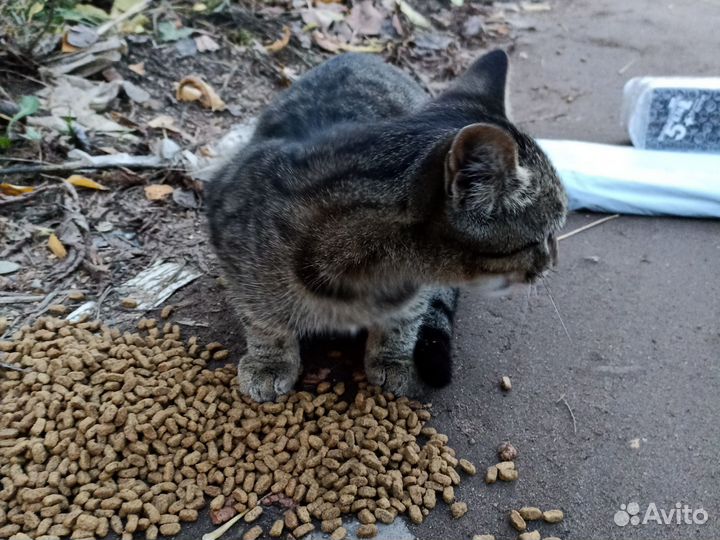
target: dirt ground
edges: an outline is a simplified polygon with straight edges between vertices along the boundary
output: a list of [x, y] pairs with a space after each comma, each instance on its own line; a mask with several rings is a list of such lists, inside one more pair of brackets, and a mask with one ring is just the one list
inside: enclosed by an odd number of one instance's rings
[[[720, 429], [717, 422], [720, 349], [720, 287], [716, 270], [720, 261], [720, 223], [713, 221], [622, 217], [563, 242], [559, 266], [548, 282], [569, 336], [565, 334], [548, 293], [541, 285], [533, 296], [488, 300], [468, 290], [462, 298], [455, 341], [456, 383], [424, 397], [432, 402], [436, 428], [450, 436], [452, 446], [483, 468], [494, 463], [497, 443], [508, 439], [520, 450], [518, 482], [487, 487], [479, 477], [463, 483], [457, 498], [468, 502], [471, 511], [461, 520], [452, 520], [444, 507], [434, 511], [423, 525], [383, 530], [384, 538], [469, 539], [476, 534], [495, 534], [498, 539], [516, 537], [506, 518], [509, 509], [528, 505], [563, 509], [567, 517], [561, 525], [541, 525], [543, 536], [582, 539], [720, 539]], [[720, 6], [710, 0], [671, 2], [603, 0], [557, 0], [550, 11], [511, 12], [506, 16], [511, 33], [461, 41], [448, 56], [434, 52], [408, 52], [401, 62], [434, 89], [482, 49], [496, 43], [510, 50], [513, 70], [510, 94], [515, 120], [535, 136], [617, 143], [626, 141], [619, 119], [622, 84], [632, 76], [652, 74], [717, 75], [715, 35]], [[244, 350], [242, 332], [227, 315], [229, 310], [207, 241], [202, 210], [171, 201], [151, 202], [143, 194], [146, 184], [166, 183], [201, 200], [201, 184], [178, 172], [116, 171], [92, 175], [111, 192], [80, 192], [79, 210], [91, 225], [93, 254], [63, 277], [56, 260], [48, 256], [43, 229], [73, 220], [59, 203], [69, 196], [55, 188], [23, 205], [0, 206], [1, 259], [17, 260], [23, 268], [10, 276], [0, 276], [0, 290], [4, 296], [36, 295], [42, 297], [74, 288], [84, 289], [90, 298], [102, 299], [101, 317], [111, 323], [145, 315], [121, 309], [115, 287], [159, 259], [181, 260], [201, 270], [203, 276], [173, 295], [169, 302], [178, 306], [174, 317], [190, 333], [226, 343], [237, 357]], [[148, 75], [140, 78], [120, 66], [120, 74], [146, 87], [160, 102], [156, 109], [121, 103], [121, 114], [141, 125], [161, 112], [173, 115], [189, 137], [170, 135], [196, 150], [211, 141], [231, 125], [257, 113], [283, 81], [277, 71], [256, 62], [244, 61], [233, 71], [236, 58], [221, 52], [210, 63], [201, 57], [172, 60], [174, 52], [139, 43], [130, 48], [129, 63], [144, 61]], [[203, 74], [226, 97], [230, 110], [216, 115], [172, 99], [171, 83], [177, 79], [177, 68]], [[642, 515], [651, 503], [668, 511], [678, 503], [708, 512], [706, 523], [615, 525], [614, 516], [631, 502], [639, 503]], [[312, 368], [330, 361], [329, 351], [340, 349], [349, 363], [359, 358], [358, 344], [351, 341], [308, 342], [304, 354]], [[43, 310], [43, 301], [0, 304], [2, 313], [18, 324]], [[182, 531], [180, 539], [198, 538], [213, 527], [206, 518]], [[300, 72], [325, 54], [315, 54], [287, 59]], [[577, 212], [568, 219], [567, 231], [600, 217]], [[496, 385], [503, 374], [513, 378], [513, 391], [503, 394]], [[242, 537], [240, 527], [224, 536], [230, 540]], [[146, 141], [163, 135], [150, 129]], [[462, 24], [462, 11], [450, 26]], [[112, 227], [99, 233], [100, 222]]]

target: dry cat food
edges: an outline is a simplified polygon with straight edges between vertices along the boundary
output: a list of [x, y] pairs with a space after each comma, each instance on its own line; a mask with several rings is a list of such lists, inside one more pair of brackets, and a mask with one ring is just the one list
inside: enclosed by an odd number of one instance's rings
[[[0, 342], [1, 361], [25, 368], [27, 372], [0, 370], [0, 539], [23, 533], [37, 540], [44, 537], [99, 538], [113, 531], [125, 539], [176, 535], [184, 522], [195, 521], [208, 500], [213, 512], [244, 513], [243, 522], [252, 523], [262, 512], [262, 502], [289, 501], [291, 509], [268, 531], [272, 537], [290, 531], [297, 538], [315, 529], [317, 524], [335, 540], [345, 538], [341, 514], [356, 513], [363, 525], [358, 533], [370, 538], [377, 533], [376, 523], [390, 523], [401, 513], [420, 524], [441, 498], [454, 506], [453, 515], [464, 514], [466, 505], [455, 502], [454, 489], [462, 479], [457, 469], [472, 475], [476, 468], [468, 461], [458, 459], [446, 436], [424, 425], [431, 416], [419, 403], [363, 386], [351, 400], [342, 384], [320, 386], [321, 393], [295, 392], [272, 403], [258, 404], [238, 394], [234, 366], [211, 369], [206, 364], [229, 354], [216, 342], [202, 347], [194, 336], [183, 341], [178, 326], [143, 318], [138, 325], [140, 333], [122, 332], [95, 321], [73, 324], [61, 319], [44, 318], [12, 335], [12, 341]], [[263, 530], [246, 525], [245, 539], [257, 538]]]

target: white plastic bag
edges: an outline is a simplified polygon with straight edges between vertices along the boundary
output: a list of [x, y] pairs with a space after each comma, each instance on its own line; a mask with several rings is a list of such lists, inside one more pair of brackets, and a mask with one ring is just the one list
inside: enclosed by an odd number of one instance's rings
[[682, 152], [661, 152], [634, 148], [573, 141], [551, 140], [540, 140], [540, 145], [548, 155], [558, 171], [569, 195], [571, 209], [586, 209], [599, 212], [646, 215], [668, 215], [689, 217], [720, 218], [720, 155]]

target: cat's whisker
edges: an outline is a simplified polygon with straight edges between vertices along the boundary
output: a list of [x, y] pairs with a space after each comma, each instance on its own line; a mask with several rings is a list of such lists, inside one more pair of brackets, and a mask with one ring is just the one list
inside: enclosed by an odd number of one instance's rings
[[555, 301], [550, 289], [546, 282], [544, 278], [540, 278], [546, 290], [556, 313], [564, 331], [570, 342], [572, 343], [573, 341], [566, 326], [558, 308]]

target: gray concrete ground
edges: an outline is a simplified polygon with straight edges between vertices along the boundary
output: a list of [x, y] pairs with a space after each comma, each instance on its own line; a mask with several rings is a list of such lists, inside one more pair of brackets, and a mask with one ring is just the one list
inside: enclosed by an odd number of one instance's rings
[[[470, 538], [472, 534], [492, 533], [503, 539], [515, 537], [505, 518], [508, 509], [525, 505], [562, 508], [568, 517], [562, 525], [540, 527], [544, 536], [580, 539], [720, 539], [720, 425], [716, 419], [720, 405], [720, 221], [622, 217], [562, 242], [558, 269], [547, 281], [571, 338], [566, 335], [542, 283], [533, 297], [489, 300], [469, 292], [462, 299], [456, 339], [456, 384], [432, 397], [438, 414], [457, 450], [484, 465], [493, 462], [495, 445], [508, 438], [520, 449], [520, 480], [510, 485], [463, 484], [458, 494], [471, 505], [471, 519], [452, 521], [440, 510], [415, 532], [421, 539]], [[618, 122], [623, 82], [635, 75], [718, 75], [717, 38], [720, 4], [709, 1], [662, 1], [581, 0], [554, 3], [552, 11], [531, 17], [537, 33], [523, 34], [516, 47], [511, 93], [515, 118], [536, 136], [617, 143], [627, 139]], [[651, 502], [668, 512], [678, 503], [708, 512], [705, 524], [614, 524], [614, 514], [631, 501], [639, 503], [641, 519]], [[602, 216], [577, 214], [568, 219], [569, 230]], [[512, 376], [514, 389], [505, 396], [496, 386], [501, 375]], [[574, 412], [576, 431], [568, 407]]]
[[[562, 242], [560, 267], [546, 280], [569, 333], [569, 339], [542, 283], [532, 295], [490, 300], [470, 291], [462, 297], [456, 339], [456, 383], [426, 397], [434, 403], [435, 426], [449, 435], [454, 448], [483, 468], [496, 462], [495, 447], [508, 439], [519, 449], [520, 479], [515, 483], [486, 486], [479, 476], [462, 483], [457, 497], [470, 505], [469, 515], [454, 521], [443, 504], [420, 527], [410, 527], [411, 534], [422, 540], [470, 539], [474, 534], [495, 534], [497, 538], [516, 538], [505, 517], [509, 509], [529, 505], [563, 509], [567, 517], [563, 524], [539, 526], [544, 535], [581, 540], [720, 539], [720, 366], [720, 221], [622, 217]], [[515, 119], [535, 136], [621, 143], [627, 138], [618, 121], [623, 83], [632, 76], [652, 74], [718, 75], [717, 45], [720, 4], [714, 0], [634, 0], [580, 0], [555, 2], [551, 11], [516, 20], [516, 24], [536, 26], [537, 32], [522, 33], [513, 56], [512, 99]], [[621, 504], [639, 503], [641, 518], [651, 503], [668, 513], [678, 503], [708, 512], [705, 524], [648, 524], [617, 526], [613, 519]], [[569, 217], [568, 231], [601, 216], [579, 213]], [[183, 537], [198, 538], [212, 527], [205, 521], [183, 531]], [[497, 384], [502, 374], [512, 377], [514, 388], [509, 394], [500, 391]], [[407, 529], [387, 530], [386, 539], [408, 538]], [[241, 538], [242, 528], [227, 534], [228, 540]]]

